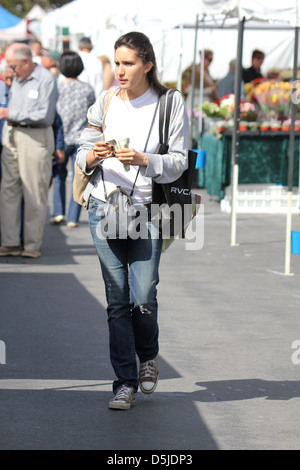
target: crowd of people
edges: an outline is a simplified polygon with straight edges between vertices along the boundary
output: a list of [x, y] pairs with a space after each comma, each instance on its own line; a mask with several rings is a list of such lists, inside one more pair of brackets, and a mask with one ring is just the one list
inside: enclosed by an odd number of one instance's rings
[[[153, 183], [169, 183], [178, 179], [187, 168], [190, 143], [190, 129], [186, 103], [180, 93], [174, 91], [170, 117], [168, 146], [160, 143], [160, 99], [170, 91], [159, 81], [155, 53], [149, 39], [143, 33], [133, 32], [122, 36], [116, 41], [114, 49], [118, 88], [109, 61], [106, 57], [98, 58], [93, 55], [90, 38], [81, 39], [77, 52], [68, 50], [62, 53], [57, 62], [45, 51], [39, 41], [28, 43], [14, 43], [8, 46], [1, 61], [0, 116], [3, 125], [1, 155], [2, 165], [0, 214], [1, 218], [1, 237], [0, 256], [40, 257], [48, 205], [49, 186], [53, 183], [53, 215], [49, 222], [53, 224], [66, 223], [71, 229], [78, 225], [81, 208], [71, 196], [67, 211], [66, 184], [68, 161], [74, 172], [75, 162], [84, 174], [93, 176], [85, 191], [90, 229], [100, 264], [106, 292], [109, 333], [110, 357], [116, 378], [113, 383], [114, 398], [109, 401], [109, 409], [128, 410], [134, 403], [138, 387], [145, 394], [154, 393], [158, 382], [158, 364], [159, 340], [157, 289], [163, 241], [161, 232], [150, 216], [150, 207], [154, 197]], [[145, 222], [148, 236], [111, 238], [99, 236], [98, 228], [108, 200], [107, 189], [110, 194], [127, 191], [133, 203], [149, 211]], [[213, 101], [218, 95], [218, 87], [210, 75], [209, 66], [213, 59], [213, 51], [205, 50], [203, 64], [196, 67], [196, 82], [200, 80], [201, 70], [204, 70], [204, 95]], [[256, 54], [249, 70], [245, 72], [243, 79], [252, 79], [262, 61]], [[113, 147], [110, 142], [124, 140], [125, 134], [131, 146]], [[227, 76], [222, 86], [232, 84], [232, 78]], [[111, 95], [107, 92], [111, 87], [115, 90]], [[95, 171], [99, 166], [101, 161], [101, 171]], [[190, 79], [190, 69], [186, 75]]]
[[[194, 95], [194, 103], [198, 103], [200, 95], [201, 81], [203, 84], [203, 101], [212, 101], [212, 102], [229, 94], [234, 94], [235, 90], [235, 78], [236, 60], [232, 59], [229, 63], [229, 69], [227, 74], [219, 80], [213, 79], [210, 72], [209, 68], [213, 60], [213, 51], [207, 49], [200, 52], [200, 63], [196, 65], [195, 70]], [[242, 69], [241, 91], [243, 98], [244, 90], [243, 85], [259, 78], [263, 78], [261, 67], [265, 57], [265, 53], [260, 50], [256, 49], [252, 51], [251, 63], [251, 67]], [[182, 77], [183, 88], [187, 96], [186, 100], [188, 109], [192, 108], [193, 76], [192, 78], [193, 65], [191, 65], [183, 72]], [[204, 58], [203, 65], [201, 59], [203, 54]], [[203, 71], [203, 81], [201, 79], [202, 69]]]
[[87, 111], [102, 91], [116, 86], [116, 79], [109, 60], [106, 56], [98, 57], [92, 53], [92, 44], [90, 38], [82, 38], [78, 45], [78, 51], [66, 51], [57, 57], [53, 57], [42, 45], [40, 41], [34, 39], [28, 43], [15, 43], [6, 45], [0, 56], [0, 114], [1, 202], [0, 206], [1, 228], [0, 256], [20, 256], [30, 258], [37, 258], [41, 256], [41, 248], [47, 211], [49, 189], [53, 184], [53, 213], [49, 223], [58, 224], [65, 222], [69, 228], [77, 227], [79, 222], [81, 206], [76, 203], [71, 194], [69, 203], [67, 199], [68, 191], [66, 185], [69, 163], [74, 173], [74, 164], [78, 147], [78, 140], [82, 131], [87, 125]]
[[[53, 57], [42, 45], [40, 41], [33, 39], [28, 44], [16, 43], [6, 46], [0, 57], [0, 157], [2, 161], [0, 173], [1, 183], [1, 237], [0, 256], [19, 256], [36, 258], [40, 256], [47, 206], [49, 186], [53, 184], [53, 213], [49, 223], [56, 224], [66, 223], [69, 228], [78, 227], [81, 209], [71, 196], [67, 204], [67, 179], [69, 162], [74, 175], [74, 165], [77, 153], [79, 136], [87, 124], [87, 111], [103, 90], [116, 88], [118, 84], [109, 59], [105, 56], [97, 56], [92, 52], [93, 46], [89, 38], [85, 37], [79, 41], [78, 51], [66, 51], [58, 57]], [[205, 100], [213, 101], [229, 93], [234, 93], [235, 67], [235, 60], [230, 61], [227, 75], [218, 82], [212, 78], [209, 68], [213, 59], [213, 50], [200, 51], [200, 57], [204, 56], [204, 64], [198, 63], [195, 70], [195, 79], [194, 100], [199, 99], [201, 76], [203, 70], [203, 95]], [[264, 52], [255, 49], [252, 55], [252, 63], [248, 69], [243, 69], [242, 80], [246, 83], [262, 76], [260, 67], [264, 59]], [[183, 84], [185, 88], [187, 109], [191, 108], [192, 84], [192, 65], [183, 72]]]

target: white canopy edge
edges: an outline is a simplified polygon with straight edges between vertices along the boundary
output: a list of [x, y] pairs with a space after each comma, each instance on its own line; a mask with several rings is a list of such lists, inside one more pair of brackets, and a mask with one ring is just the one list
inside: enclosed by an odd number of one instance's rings
[[287, 23], [294, 27], [296, 26], [300, 26], [300, 0], [285, 0], [284, 2], [281, 0], [226, 0], [202, 0], [200, 4], [199, 15], [203, 17], [214, 17], [217, 15], [222, 15], [226, 18], [238, 18], [240, 21], [243, 17], [247, 21], [251, 20], [271, 22], [282, 22]]

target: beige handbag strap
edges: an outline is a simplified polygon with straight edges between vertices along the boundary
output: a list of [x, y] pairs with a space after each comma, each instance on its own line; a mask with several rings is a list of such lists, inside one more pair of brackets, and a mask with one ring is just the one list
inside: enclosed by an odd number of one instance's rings
[[[107, 94], [105, 100], [103, 115], [103, 137], [104, 135], [105, 125], [105, 121], [109, 106], [113, 96], [114, 96], [115, 92], [113, 90], [109, 90]], [[105, 138], [104, 139], [105, 141]]]
[[102, 129], [100, 126], [96, 126], [89, 124], [88, 127], [93, 129], [99, 131], [99, 133], [103, 133], [105, 128], [105, 120], [106, 116], [111, 100], [114, 95], [115, 91], [111, 90], [106, 94], [104, 105], [103, 114], [103, 120]]

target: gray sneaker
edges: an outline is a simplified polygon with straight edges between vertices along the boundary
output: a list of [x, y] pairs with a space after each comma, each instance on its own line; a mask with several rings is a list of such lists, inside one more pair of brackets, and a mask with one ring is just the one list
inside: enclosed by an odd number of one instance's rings
[[115, 396], [114, 399], [109, 402], [109, 409], [111, 409], [126, 410], [131, 408], [135, 401], [135, 392], [133, 387], [131, 386], [122, 385], [122, 386], [118, 391]]
[[158, 382], [158, 367], [156, 359], [154, 359], [140, 364], [139, 379], [140, 388], [142, 392], [146, 394], [150, 394], [154, 392], [157, 386]]

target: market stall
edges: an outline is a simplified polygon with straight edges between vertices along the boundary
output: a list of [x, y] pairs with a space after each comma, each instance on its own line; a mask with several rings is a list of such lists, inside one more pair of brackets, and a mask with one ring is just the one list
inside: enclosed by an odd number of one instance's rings
[[[245, 85], [245, 92], [246, 100], [240, 103], [240, 117], [238, 133], [239, 137], [239, 184], [277, 184], [288, 185], [288, 168], [291, 119], [290, 118], [292, 98], [292, 85], [290, 80], [284, 80], [278, 74], [278, 78], [269, 80], [265, 79]], [[227, 95], [217, 103], [204, 102], [202, 108], [204, 115], [204, 133], [199, 137], [201, 149], [207, 152], [205, 174], [205, 183], [202, 175], [199, 179], [199, 185], [205, 185], [208, 193], [221, 199], [223, 198], [226, 186], [231, 185], [231, 168], [232, 144], [234, 127], [235, 95]], [[294, 122], [296, 139], [293, 179], [293, 186], [299, 186], [299, 150], [299, 140], [300, 120]], [[300, 112], [299, 103], [295, 108]]]

